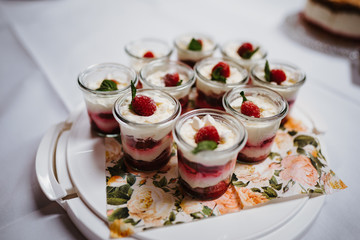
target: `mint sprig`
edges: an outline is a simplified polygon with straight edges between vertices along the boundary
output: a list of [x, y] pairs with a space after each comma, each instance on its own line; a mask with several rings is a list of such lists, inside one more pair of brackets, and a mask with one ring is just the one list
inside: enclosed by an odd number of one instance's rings
[[241, 91], [240, 94], [243, 99], [243, 103], [244, 102], [249, 100], [245, 97], [244, 91]]
[[270, 69], [268, 61], [266, 60], [264, 71], [265, 75], [265, 80], [269, 82], [271, 82], [270, 73]]
[[202, 45], [200, 41], [195, 39], [196, 38], [192, 38], [188, 46], [188, 50], [197, 51], [201, 51], [202, 49]]
[[223, 82], [221, 83], [226, 83], [226, 78], [221, 74], [223, 69], [222, 67], [218, 67], [216, 68], [215, 68], [213, 72], [211, 74], [211, 80], [216, 81]]
[[129, 108], [130, 110], [134, 109], [132, 107], [132, 102], [136, 95], [136, 92], [137, 90], [133, 81], [131, 81], [131, 90], [132, 100], [130, 104], [129, 103]]
[[258, 46], [255, 50], [251, 51], [246, 51], [241, 57], [245, 59], [250, 59], [259, 49], [259, 48]]
[[180, 86], [182, 84], [183, 80], [182, 80], [178, 81], [179, 82], [175, 85], [177, 86]]
[[196, 154], [201, 151], [212, 150], [216, 149], [218, 144], [214, 141], [206, 140], [199, 142], [192, 152], [194, 154]]
[[112, 80], [104, 79], [106, 80], [103, 80], [100, 86], [96, 91], [113, 91], [118, 90], [116, 82]]

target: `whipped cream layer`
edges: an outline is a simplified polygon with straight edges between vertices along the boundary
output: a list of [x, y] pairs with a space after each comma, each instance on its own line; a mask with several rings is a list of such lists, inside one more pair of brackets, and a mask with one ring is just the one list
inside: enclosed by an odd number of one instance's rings
[[[254, 146], [260, 145], [263, 141], [272, 137], [276, 134], [280, 124], [281, 118], [277, 120], [271, 120], [262, 122], [240, 119], [245, 126], [247, 130], [248, 134], [248, 139], [247, 144]], [[260, 109], [260, 118], [264, 118], [273, 116], [279, 113], [279, 109], [271, 99], [260, 95], [254, 95], [250, 96], [246, 96], [247, 99], [257, 105]], [[237, 111], [241, 113], [241, 107], [243, 100], [241, 96], [230, 103], [231, 107]]]
[[[228, 43], [223, 49], [227, 56], [232, 58], [235, 60], [251, 61], [255, 60], [259, 60], [263, 58], [263, 53], [262, 55], [261, 49], [254, 53], [250, 59], [245, 59], [240, 56], [237, 52], [240, 46], [238, 42], [230, 42], [232, 43]], [[257, 47], [261, 47], [257, 45], [253, 45], [253, 46], [254, 51]]]
[[[89, 111], [94, 112], [112, 112], [112, 108], [116, 99], [123, 95], [126, 92], [119, 92], [119, 94], [109, 95], [102, 95], [92, 94], [86, 93], [84, 94], [87, 107]], [[116, 81], [118, 90], [120, 90], [124, 89], [130, 85], [130, 80], [125, 78], [110, 74], [109, 74], [105, 77], [107, 78], [91, 79], [90, 81], [84, 82], [84, 86], [90, 89], [94, 90], [98, 89], [101, 85], [102, 81], [106, 79], [110, 80], [114, 80]]]
[[239, 83], [243, 81], [245, 77], [246, 76], [237, 69], [237, 68], [230, 66], [230, 75], [226, 80], [226, 85], [225, 83], [223, 87], [216, 87], [212, 85], [208, 84], [212, 82], [220, 83], [221, 82], [213, 81], [211, 80], [211, 76], [212, 70], [215, 65], [211, 64], [204, 66], [198, 70], [202, 76], [209, 80], [205, 80], [198, 78], [196, 82], [196, 87], [205, 94], [209, 96], [214, 95], [221, 95], [235, 86], [230, 87], [228, 84], [234, 84]]
[[[127, 97], [119, 108], [120, 115], [131, 123], [128, 124], [118, 120], [120, 124], [121, 133], [126, 135], [133, 136], [136, 138], [140, 138], [145, 139], [149, 137], [155, 139], [153, 140], [158, 140], [167, 135], [171, 131], [174, 124], [175, 119], [172, 119], [161, 124], [155, 124], [161, 122], [162, 122], [170, 118], [174, 114], [176, 110], [176, 106], [172, 99], [163, 95], [155, 91], [139, 92], [137, 95], [144, 95], [149, 97], [153, 99], [155, 103], [157, 108], [153, 115], [149, 116], [142, 116], [138, 115], [128, 108], [132, 100], [130, 95]], [[150, 126], [140, 126], [130, 124], [133, 123], [149, 125]]]

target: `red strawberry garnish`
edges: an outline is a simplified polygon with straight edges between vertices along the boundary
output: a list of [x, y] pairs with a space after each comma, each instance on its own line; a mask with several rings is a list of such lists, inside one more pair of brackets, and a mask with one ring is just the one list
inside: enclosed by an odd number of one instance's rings
[[[214, 71], [219, 71], [221, 76], [226, 77], [224, 78], [228, 78], [230, 75], [230, 68], [228, 64], [224, 62], [220, 62], [214, 66], [212, 70], [212, 73], [216, 72]], [[221, 70], [218, 70], [219, 69]]]
[[143, 57], [146, 58], [154, 58], [155, 57], [153, 53], [150, 51], [146, 51], [148, 52], [144, 53]]
[[164, 77], [164, 82], [166, 87], [168, 87], [177, 86], [180, 80], [179, 74], [176, 72], [177, 73], [170, 74], [166, 74]]
[[243, 98], [243, 102], [241, 106], [241, 113], [245, 115], [250, 116], [257, 118], [260, 118], [260, 109], [257, 105], [252, 102], [247, 100], [243, 91], [242, 90], [240, 94]]
[[206, 126], [199, 129], [195, 136], [195, 142], [198, 143], [202, 141], [208, 140], [209, 141], [213, 141], [217, 143], [219, 143], [220, 139], [220, 137], [216, 128], [215, 127], [210, 125], [211, 126]]
[[279, 69], [274, 69], [270, 71], [270, 80], [275, 82], [279, 85], [286, 80], [286, 75], [283, 70]]
[[155, 103], [154, 100], [147, 96], [142, 95], [138, 95], [136, 96], [135, 96], [131, 103], [132, 109], [135, 113], [141, 116], [149, 116], [153, 115], [157, 108]]
[[244, 57], [247, 52], [249, 52], [253, 51], [253, 45], [251, 43], [245, 42], [247, 43], [243, 43], [238, 49], [237, 52], [239, 56]]

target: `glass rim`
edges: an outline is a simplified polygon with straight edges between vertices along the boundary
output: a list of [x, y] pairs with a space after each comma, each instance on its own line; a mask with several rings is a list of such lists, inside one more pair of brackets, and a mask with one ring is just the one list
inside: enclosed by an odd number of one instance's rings
[[[165, 41], [160, 39], [152, 38], [142, 38], [140, 39], [134, 40], [127, 43], [124, 47], [125, 52], [130, 56], [137, 59], [142, 60], [153, 61], [159, 59], [164, 59], [169, 58], [173, 51], [173, 50], [172, 46]], [[130, 51], [129, 46], [135, 43], [140, 42], [147, 42], [145, 41], [151, 42], [155, 42], [163, 44], [165, 47], [165, 44], [168, 48], [168, 53], [163, 56], [159, 57], [151, 58], [140, 57], [135, 55]]]
[[279, 85], [271, 84], [271, 82], [268, 82], [261, 79], [255, 74], [255, 68], [256, 68], [262, 65], [265, 65], [265, 62], [263, 61], [256, 64], [251, 68], [250, 73], [252, 80], [253, 80], [258, 83], [269, 88], [278, 89], [290, 89], [297, 88], [301, 86], [305, 83], [306, 79], [306, 75], [304, 71], [295, 65], [291, 63], [285, 63], [281, 61], [275, 60], [273, 61], [269, 61], [269, 64], [284, 66], [288, 68], [292, 69], [298, 72], [300, 72], [301, 78], [300, 80], [295, 83], [291, 85]]
[[[178, 35], [174, 40], [174, 45], [179, 52], [179, 50], [185, 52], [197, 53], [206, 55], [211, 53], [215, 51], [218, 47], [218, 45], [211, 36], [205, 34], [199, 33], [193, 33], [189, 32], [191, 33], [185, 33], [181, 35]], [[187, 36], [193, 36], [191, 37], [196, 38], [198, 37], [208, 39], [214, 44], [213, 48], [210, 49], [206, 51], [195, 51], [187, 49], [182, 48], [178, 45], [178, 41], [182, 38]]]
[[[126, 91], [130, 89], [131, 85], [131, 80], [136, 85], [138, 82], [138, 78], [137, 74], [134, 69], [133, 69], [121, 64], [112, 62], [106, 62], [104, 63], [100, 63], [91, 65], [86, 68], [82, 71], [80, 73], [77, 78], [78, 86], [79, 84], [80, 89], [86, 92], [98, 95], [109, 96], [117, 95], [118, 94]], [[130, 82], [130, 84], [124, 88], [112, 91], [100, 91], [88, 88], [83, 84], [83, 80], [87, 75], [91, 73], [97, 69], [103, 67], [111, 67], [127, 71], [129, 73], [132, 75]]]
[[[202, 116], [200, 115], [206, 116], [207, 114], [215, 116], [225, 121], [234, 127], [235, 126], [237, 128], [238, 138], [232, 146], [223, 150], [215, 151], [210, 150], [202, 151], [196, 154], [197, 155], [215, 154], [219, 155], [230, 152], [235, 151], [239, 152], [245, 145], [247, 141], [248, 135], [247, 131], [244, 125], [239, 121], [232, 115], [223, 111], [215, 109], [205, 108], [193, 110], [182, 115], [178, 118], [172, 131], [175, 142], [179, 142], [187, 148], [185, 149], [194, 149], [195, 147], [187, 143], [180, 134], [180, 130], [185, 121], [193, 117], [198, 116]], [[234, 129], [231, 130], [234, 131]]]
[[[190, 87], [195, 81], [196, 77], [195, 78], [195, 73], [193, 69], [187, 65], [178, 61], [175, 61], [167, 59], [163, 59], [159, 60], [155, 60], [147, 64], [140, 70], [139, 77], [141, 82], [144, 83], [145, 81], [145, 85], [148, 85], [154, 89], [163, 90], [163, 91], [180, 90]], [[155, 67], [157, 67], [153, 65], [163, 66], [161, 65], [168, 65], [179, 66], [187, 70], [187, 71], [191, 71], [191, 76], [187, 82], [178, 86], [166, 87], [155, 85], [148, 81], [144, 75], [144, 71]]]
[[171, 99], [175, 106], [175, 109], [171, 116], [166, 119], [156, 123], [139, 123], [129, 120], [121, 115], [119, 109], [123, 102], [130, 96], [131, 96], [131, 92], [125, 94], [117, 99], [114, 104], [113, 109], [113, 114], [115, 118], [118, 122], [120, 121], [128, 125], [132, 125], [138, 127], [143, 127], [158, 126], [163, 124], [174, 120], [180, 115], [181, 111], [181, 105], [179, 101], [175, 98], [166, 92], [160, 90], [152, 89], [137, 89], [137, 93], [146, 92], [156, 92], [161, 95], [166, 96], [166, 98]]
[[[222, 54], [222, 55], [227, 57], [235, 61], [240, 61], [249, 62], [260, 61], [266, 58], [268, 54], [268, 51], [261, 45], [256, 41], [247, 39], [237, 39], [233, 40], [229, 40], [223, 43], [220, 47], [220, 51]], [[226, 53], [225, 48], [228, 44], [233, 43], [244, 43], [246, 42], [253, 43], [258, 46], [259, 46], [259, 50], [263, 51], [262, 57], [259, 59], [245, 59], [241, 57], [238, 59], [231, 57]]]
[[[225, 93], [222, 100], [223, 104], [224, 109], [225, 108], [226, 112], [229, 112], [235, 116], [236, 116], [244, 120], [254, 122], [258, 122], [258, 123], [271, 121], [280, 120], [284, 118], [288, 112], [289, 110], [289, 106], [287, 101], [278, 93], [268, 88], [261, 87], [255, 86], [257, 87], [251, 86], [243, 86], [241, 87], [237, 87], [230, 90]], [[230, 102], [228, 100], [230, 97], [241, 92], [243, 90], [247, 90], [261, 92], [272, 95], [270, 99], [274, 100], [274, 96], [279, 98], [281, 101], [281, 108], [279, 112], [275, 115], [268, 117], [257, 118], [248, 116], [243, 114], [232, 107]], [[240, 93], [238, 97], [242, 97], [240, 95]]]
[[[234, 87], [242, 85], [244, 85], [248, 82], [249, 78], [249, 73], [245, 67], [239, 64], [233, 60], [229, 58], [225, 57], [219, 58], [212, 57], [208, 57], [200, 61], [195, 64], [194, 69], [196, 76], [203, 81], [204, 81], [209, 84], [212, 85], [219, 87], [229, 86], [230, 87]], [[239, 70], [240, 69], [246, 72], [246, 76], [239, 82], [235, 83], [223, 83], [215, 81], [212, 80], [207, 78], [201, 74], [198, 68], [203, 64], [207, 62], [211, 62], [212, 61], [218, 62], [222, 61], [228, 63], [230, 66], [235, 67]]]

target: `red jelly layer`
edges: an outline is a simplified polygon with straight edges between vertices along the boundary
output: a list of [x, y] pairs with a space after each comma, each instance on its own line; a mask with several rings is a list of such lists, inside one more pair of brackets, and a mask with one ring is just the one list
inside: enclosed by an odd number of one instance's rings
[[182, 188], [186, 194], [203, 201], [212, 200], [216, 199], [223, 195], [227, 190], [228, 187], [230, 183], [230, 178], [222, 181], [217, 184], [213, 186], [202, 188], [193, 188], [188, 184], [180, 177], [179, 178], [179, 183]]
[[197, 96], [195, 100], [195, 103], [197, 108], [209, 108], [221, 110], [224, 110], [222, 103], [222, 99], [223, 95], [215, 95], [209, 96], [204, 93], [198, 89], [197, 90]]
[[193, 68], [196, 63], [196, 61], [190, 60], [180, 60], [179, 58], [179, 61], [184, 63], [185, 64], [186, 64], [192, 68]]
[[187, 95], [185, 96], [184, 97], [179, 99], [179, 101], [181, 105], [182, 109], [182, 113], [184, 113], [187, 109], [189, 98], [189, 96]]
[[88, 114], [90, 119], [91, 129], [96, 132], [104, 135], [111, 134], [119, 134], [120, 132], [119, 124], [115, 119], [111, 111], [109, 112], [93, 113], [95, 112], [88, 111]]
[[[241, 162], [259, 162], [265, 160], [268, 156], [270, 154], [272, 145], [275, 137], [275, 134], [274, 136], [267, 139], [262, 142], [258, 145], [254, 146], [255, 145], [251, 145], [247, 142], [245, 146], [241, 152], [238, 155], [237, 159]], [[264, 152], [264, 149], [268, 149], [267, 153], [256, 157], [252, 156], [251, 157], [245, 154], [244, 155], [244, 150], [254, 152], [259, 151]]]

